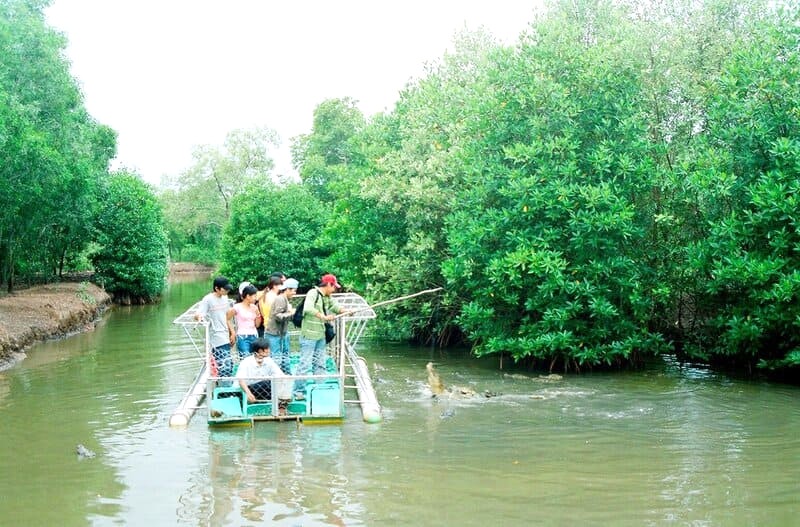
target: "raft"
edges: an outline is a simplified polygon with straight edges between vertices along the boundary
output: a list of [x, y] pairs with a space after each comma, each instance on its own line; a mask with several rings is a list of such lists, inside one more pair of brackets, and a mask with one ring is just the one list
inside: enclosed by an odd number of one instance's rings
[[[382, 420], [381, 409], [370, 378], [366, 360], [354, 351], [369, 320], [376, 318], [375, 313], [360, 295], [353, 293], [340, 293], [332, 295], [343, 309], [354, 313], [335, 319], [336, 338], [328, 345], [327, 373], [319, 375], [300, 375], [295, 371], [299, 361], [299, 330], [290, 331], [292, 358], [291, 375], [277, 379], [268, 378], [256, 380], [272, 380], [274, 389], [272, 399], [249, 403], [234, 377], [216, 377], [209, 345], [208, 325], [195, 319], [199, 301], [172, 322], [181, 327], [201, 359], [199, 372], [170, 418], [169, 423], [171, 427], [186, 427], [197, 410], [205, 410], [208, 426], [251, 426], [258, 421], [297, 421], [306, 424], [324, 424], [341, 422], [344, 418], [346, 404], [359, 404], [363, 420], [368, 423], [377, 423]], [[306, 391], [299, 397], [291, 390], [281, 389], [281, 382], [291, 386], [298, 379], [306, 379]], [[283, 410], [276, 396], [280, 390], [291, 397]], [[304, 295], [295, 295], [292, 303], [303, 302]], [[232, 350], [232, 354], [237, 361], [236, 352]], [[203, 407], [204, 400], [209, 403]]]

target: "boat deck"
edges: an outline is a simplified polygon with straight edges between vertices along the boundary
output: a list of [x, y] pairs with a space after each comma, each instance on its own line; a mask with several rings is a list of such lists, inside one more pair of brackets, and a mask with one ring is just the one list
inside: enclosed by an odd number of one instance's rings
[[[380, 422], [380, 409], [363, 359], [356, 354], [355, 347], [362, 335], [368, 321], [375, 318], [375, 312], [362, 297], [354, 293], [333, 294], [341, 309], [353, 312], [335, 319], [336, 338], [328, 345], [327, 372], [321, 375], [298, 375], [299, 351], [298, 330], [290, 331], [290, 348], [293, 353], [290, 375], [281, 378], [257, 380], [271, 380], [274, 388], [272, 400], [248, 403], [235, 378], [214, 376], [208, 373], [214, 371], [208, 338], [208, 325], [195, 319], [199, 302], [175, 319], [174, 323], [182, 328], [203, 362], [201, 371], [169, 421], [172, 426], [186, 426], [196, 410], [206, 408], [208, 425], [217, 426], [251, 425], [256, 421], [301, 421], [305, 423], [320, 423], [339, 422], [345, 417], [345, 403], [360, 403], [365, 422]], [[293, 390], [282, 389], [280, 383], [293, 383], [301, 379], [306, 380], [306, 389], [303, 398], [297, 398]], [[290, 393], [292, 398], [281, 400], [286, 410], [274, 395], [279, 392]], [[303, 301], [304, 295], [295, 295], [293, 305]], [[238, 363], [238, 352], [232, 350], [233, 361]], [[356, 392], [357, 397], [346, 397], [347, 391]], [[204, 399], [209, 402], [206, 407], [200, 406]]]

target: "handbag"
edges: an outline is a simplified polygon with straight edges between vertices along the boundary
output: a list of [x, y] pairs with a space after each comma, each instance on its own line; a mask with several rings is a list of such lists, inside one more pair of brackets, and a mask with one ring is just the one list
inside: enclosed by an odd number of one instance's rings
[[[331, 342], [335, 337], [336, 333], [333, 325], [329, 322], [325, 322], [324, 326], [325, 328], [325, 338], [326, 344]], [[327, 316], [327, 312], [325, 308], [324, 298], [322, 302], [323, 313]]]
[[330, 343], [335, 337], [336, 333], [334, 328], [332, 324], [326, 321], [325, 326], [325, 339], [326, 343]]

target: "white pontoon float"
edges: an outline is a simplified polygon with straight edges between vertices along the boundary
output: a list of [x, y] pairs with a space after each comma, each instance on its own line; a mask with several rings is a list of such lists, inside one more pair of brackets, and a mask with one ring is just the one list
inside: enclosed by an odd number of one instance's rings
[[[174, 323], [182, 328], [201, 359], [200, 370], [186, 394], [170, 418], [170, 426], [187, 426], [197, 409], [207, 409], [209, 425], [249, 425], [258, 420], [292, 420], [310, 423], [335, 422], [343, 420], [345, 404], [360, 404], [364, 422], [377, 423], [381, 421], [381, 409], [374, 391], [365, 360], [356, 353], [355, 349], [368, 321], [376, 317], [375, 312], [360, 295], [353, 293], [341, 293], [332, 295], [342, 309], [353, 313], [335, 320], [336, 337], [328, 346], [327, 373], [322, 375], [296, 375], [295, 368], [299, 361], [299, 349], [295, 338], [299, 331], [291, 331], [292, 375], [273, 381], [273, 399], [249, 403], [233, 377], [216, 377], [210, 347], [207, 323], [197, 321], [195, 317], [199, 302], [175, 319]], [[285, 412], [280, 410], [276, 394], [281, 391], [279, 383], [290, 383], [305, 378], [307, 382], [303, 400], [293, 399], [287, 404]], [[293, 297], [293, 305], [303, 301], [304, 294]], [[233, 361], [238, 362], [236, 352], [232, 350]], [[203, 407], [204, 400], [209, 402]]]

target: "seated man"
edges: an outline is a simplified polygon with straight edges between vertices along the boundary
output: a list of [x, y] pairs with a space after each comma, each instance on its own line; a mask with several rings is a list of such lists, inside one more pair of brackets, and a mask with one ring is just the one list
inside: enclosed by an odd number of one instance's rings
[[[285, 375], [277, 364], [270, 357], [270, 349], [268, 340], [261, 338], [251, 342], [251, 354], [240, 361], [236, 376], [240, 385], [246, 396], [249, 403], [254, 403], [260, 400], [271, 400], [272, 388], [270, 380], [258, 380], [259, 378], [272, 377], [285, 377]], [[282, 390], [278, 388], [279, 395]]]

